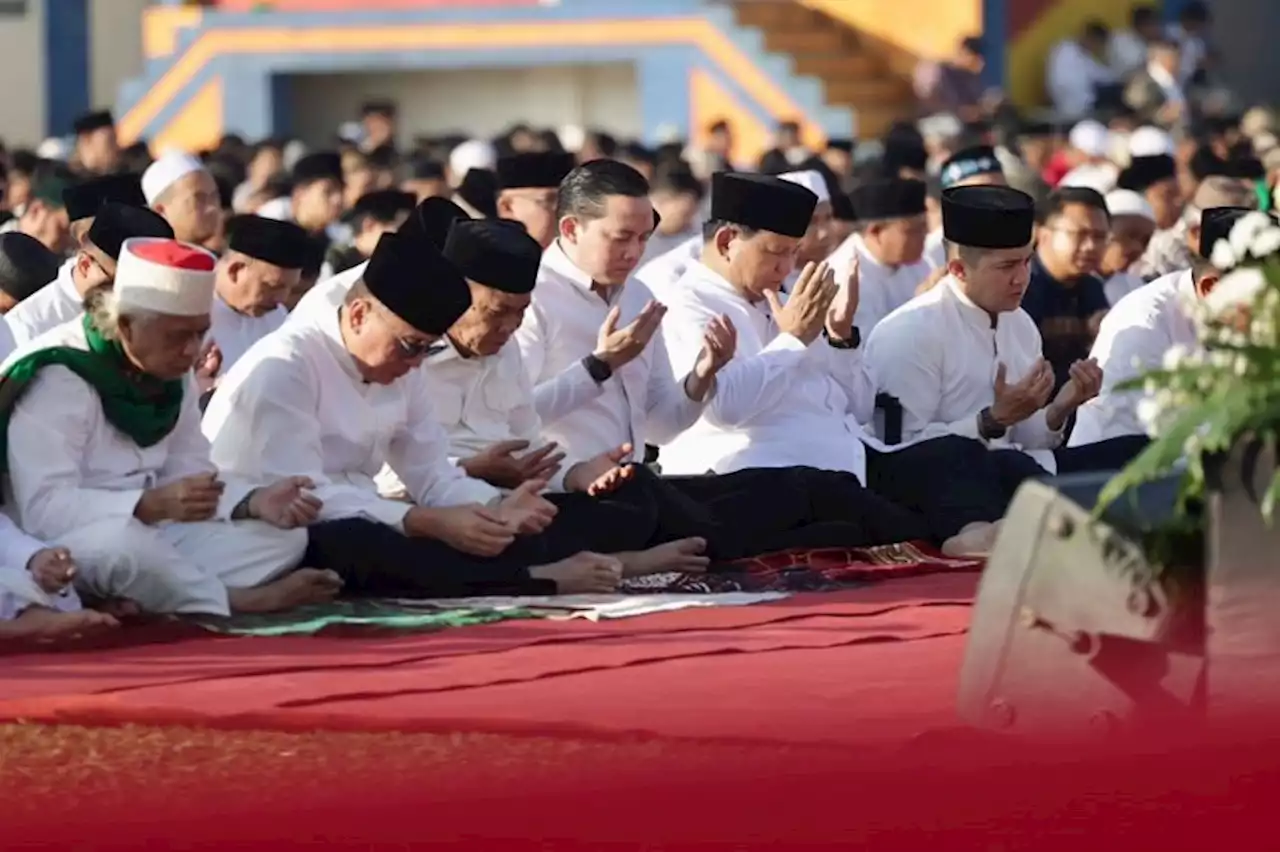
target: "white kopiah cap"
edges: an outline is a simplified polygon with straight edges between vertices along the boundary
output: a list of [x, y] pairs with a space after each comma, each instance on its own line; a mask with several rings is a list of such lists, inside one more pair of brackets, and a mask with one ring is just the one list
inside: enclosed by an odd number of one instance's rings
[[1108, 211], [1112, 217], [1125, 215], [1142, 217], [1155, 222], [1154, 210], [1146, 199], [1140, 194], [1131, 190], [1119, 189], [1108, 193], [1105, 197]]
[[473, 139], [460, 144], [451, 151], [449, 158], [449, 168], [456, 181], [460, 181], [470, 170], [475, 169], [492, 170], [496, 167], [497, 157], [495, 149], [488, 141]]
[[1131, 158], [1167, 155], [1173, 155], [1175, 151], [1174, 140], [1168, 132], [1160, 128], [1152, 126], [1142, 126], [1133, 131], [1129, 138], [1129, 154]]
[[791, 172], [778, 175], [779, 179], [804, 187], [818, 197], [818, 203], [830, 202], [831, 198], [826, 181], [818, 171], [814, 170]]
[[1059, 183], [1059, 187], [1087, 187], [1104, 194], [1115, 188], [1119, 173], [1117, 168], [1109, 163], [1087, 163], [1076, 167], [1063, 176]]
[[1109, 150], [1109, 130], [1099, 122], [1091, 119], [1079, 122], [1071, 130], [1068, 137], [1068, 142], [1070, 146], [1090, 156], [1099, 157], [1105, 157]]
[[180, 179], [191, 173], [204, 170], [204, 165], [199, 159], [185, 152], [171, 152], [163, 155], [148, 167], [142, 176], [141, 183], [144, 196], [148, 205], [154, 204], [157, 198], [166, 190]]
[[172, 316], [199, 316], [210, 313], [214, 292], [216, 257], [206, 250], [177, 240], [160, 238], [134, 238], [123, 242], [112, 289], [121, 309], [141, 309]]

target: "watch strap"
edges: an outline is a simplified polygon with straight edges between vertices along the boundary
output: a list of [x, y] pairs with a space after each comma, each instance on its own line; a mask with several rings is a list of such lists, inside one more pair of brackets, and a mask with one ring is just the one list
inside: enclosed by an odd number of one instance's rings
[[595, 382], [599, 384], [609, 380], [612, 376], [613, 372], [612, 368], [605, 362], [593, 354], [591, 354], [582, 359], [582, 363], [586, 371]]

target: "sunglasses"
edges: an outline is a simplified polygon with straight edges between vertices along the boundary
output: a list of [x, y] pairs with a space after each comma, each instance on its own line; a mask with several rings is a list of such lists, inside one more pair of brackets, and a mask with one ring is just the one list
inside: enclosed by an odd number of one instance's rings
[[397, 336], [396, 343], [400, 354], [407, 359], [423, 357], [429, 357], [445, 349], [445, 344], [441, 342], [429, 342], [418, 340], [408, 340]]

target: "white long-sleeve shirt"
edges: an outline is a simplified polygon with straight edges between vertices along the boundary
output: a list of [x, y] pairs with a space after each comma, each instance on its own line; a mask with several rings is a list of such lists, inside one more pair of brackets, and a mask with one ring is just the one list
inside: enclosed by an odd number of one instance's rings
[[[189, 375], [179, 418], [172, 432], [153, 446], [141, 447], [106, 421], [96, 390], [67, 367], [55, 365], [42, 368], [14, 408], [8, 430], [9, 512], [25, 531], [41, 540], [57, 542], [66, 534], [101, 521], [117, 520], [123, 525], [132, 521], [134, 509], [145, 490], [198, 474], [218, 471], [210, 460], [209, 445], [201, 431], [197, 389]], [[32, 350], [54, 346], [88, 349], [81, 321], [77, 318], [52, 330], [13, 353], [0, 370]], [[226, 485], [215, 517], [225, 520], [257, 482], [222, 476]]]
[[[445, 348], [429, 357], [420, 369], [436, 415], [449, 437], [450, 455], [455, 461], [476, 455], [495, 443], [511, 440], [529, 441], [531, 451], [545, 444], [541, 417], [534, 404], [534, 393], [517, 344], [512, 340], [493, 356], [464, 358], [446, 338]], [[567, 458], [559, 473], [547, 483], [551, 490], [563, 490], [563, 476], [575, 460]], [[595, 397], [594, 388], [592, 393], [583, 395], [579, 401], [584, 402]], [[560, 398], [567, 402], [575, 401], [569, 394]]]
[[931, 271], [946, 265], [946, 251], [943, 232], [940, 228], [928, 234], [925, 243], [925, 250], [922, 258]]
[[0, 357], [6, 357], [14, 350], [29, 343], [37, 337], [52, 329], [80, 316], [83, 311], [83, 301], [72, 275], [76, 260], [74, 255], [61, 266], [55, 279], [21, 302], [4, 316], [4, 324], [7, 328], [8, 346], [0, 351]]
[[696, 424], [661, 448], [664, 472], [676, 474], [726, 473], [746, 468], [804, 466], [849, 472], [866, 481], [865, 442], [880, 448], [860, 424], [872, 421], [876, 389], [859, 350], [839, 350], [820, 339], [809, 345], [777, 328], [766, 303], [752, 304], [720, 275], [698, 262], [684, 274], [662, 326], [669, 360], [677, 373], [691, 369], [700, 352], [703, 329], [711, 319], [724, 313], [737, 329], [738, 341], [735, 355], [717, 376], [717, 392]]
[[220, 468], [251, 480], [268, 481], [289, 476], [309, 476], [316, 484], [315, 495], [323, 502], [322, 521], [362, 516], [403, 530], [403, 519], [412, 505], [380, 496], [374, 479], [386, 464], [394, 471], [415, 504], [422, 506], [452, 506], [495, 501], [501, 492], [486, 483], [471, 478], [449, 461], [448, 436], [435, 418], [424, 382], [414, 380], [415, 371], [388, 386], [364, 382], [342, 341], [338, 308], [292, 316], [281, 329], [255, 344], [224, 378], [205, 413], [203, 428], [212, 445], [212, 457]]
[[[571, 262], [557, 242], [545, 251], [531, 305], [515, 338], [534, 388], [536, 408], [544, 419], [544, 437], [556, 441], [572, 457], [584, 460], [630, 442], [638, 455], [646, 443], [662, 445], [695, 423], [704, 404], [689, 399], [684, 389], [685, 375], [673, 376], [659, 330], [641, 354], [615, 372], [609, 380], [597, 385], [581, 362], [596, 349], [598, 333], [612, 305], [592, 290], [592, 280]], [[619, 329], [632, 322], [651, 298], [650, 290], [633, 278], [621, 286], [608, 289], [609, 298], [620, 307]]]
[[837, 282], [842, 283], [846, 280], [855, 256], [859, 259], [859, 302], [854, 324], [865, 337], [877, 323], [894, 310], [914, 298], [916, 288], [929, 276], [933, 267], [923, 257], [915, 263], [894, 267], [883, 264], [870, 252], [859, 234], [851, 234], [827, 260], [835, 274]]
[[68, 588], [65, 594], [49, 594], [40, 589], [27, 567], [31, 559], [40, 551], [47, 547], [44, 543], [24, 533], [7, 515], [0, 513], [0, 621], [12, 619], [31, 606], [42, 606], [64, 611], [74, 611], [80, 609], [80, 601], [73, 588]]
[[1053, 47], [1047, 60], [1045, 85], [1057, 112], [1066, 117], [1075, 118], [1087, 113], [1093, 106], [1096, 98], [1096, 86], [1117, 82], [1110, 68], [1087, 52], [1078, 42], [1072, 39], [1065, 39]]
[[[903, 407], [903, 440], [906, 444], [952, 433], [982, 441], [978, 431], [978, 413], [995, 402], [994, 385], [998, 364], [1005, 363], [1010, 385], [1022, 379], [1042, 355], [1042, 340], [1034, 321], [1021, 309], [999, 315], [998, 322], [961, 292], [960, 285], [952, 276], [945, 276], [939, 284], [890, 314], [872, 331], [867, 346], [867, 359], [879, 389], [897, 398]], [[992, 447], [1010, 447], [1024, 450], [1051, 474], [1057, 471], [1053, 450], [1061, 444], [1062, 432], [1049, 430], [1044, 409], [1009, 429], [1005, 437], [985, 443]]]
[[1133, 291], [1115, 303], [1103, 320], [1090, 353], [1103, 369], [1103, 386], [1099, 395], [1079, 408], [1069, 445], [1077, 446], [1127, 435], [1141, 435], [1147, 432], [1137, 415], [1137, 407], [1144, 394], [1139, 390], [1118, 391], [1115, 387], [1147, 370], [1159, 368], [1166, 353], [1176, 345], [1191, 349], [1199, 345], [1196, 328], [1186, 306], [1196, 298], [1191, 272], [1187, 270], [1163, 276]]
[[290, 316], [310, 316], [315, 312], [338, 308], [343, 302], [347, 294], [363, 274], [368, 264], [366, 261], [340, 273], [321, 280], [299, 300]]
[[650, 260], [642, 261], [633, 275], [633, 279], [641, 283], [660, 301], [665, 302], [669, 297], [669, 292], [688, 267], [700, 257], [704, 243], [700, 233], [678, 244], [674, 247]]

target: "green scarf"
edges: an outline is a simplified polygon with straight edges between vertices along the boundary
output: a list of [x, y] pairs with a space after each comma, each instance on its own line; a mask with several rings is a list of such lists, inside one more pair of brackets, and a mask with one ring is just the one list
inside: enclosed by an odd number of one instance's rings
[[165, 381], [139, 373], [126, 358], [121, 345], [102, 336], [86, 314], [83, 323], [89, 350], [65, 346], [56, 346], [35, 351], [15, 361], [0, 378], [0, 473], [8, 471], [7, 434], [10, 417], [16, 404], [41, 369], [52, 364], [66, 367], [90, 385], [97, 392], [106, 421], [141, 447], [153, 446], [170, 434], [178, 422], [184, 393], [184, 382], [180, 380]]

